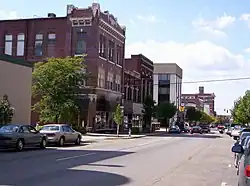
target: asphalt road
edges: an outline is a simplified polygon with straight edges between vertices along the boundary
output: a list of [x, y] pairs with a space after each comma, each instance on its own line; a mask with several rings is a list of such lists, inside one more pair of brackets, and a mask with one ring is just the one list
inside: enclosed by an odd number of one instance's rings
[[46, 150], [28, 150], [20, 153], [12, 152], [0, 152], [0, 185], [33, 186], [116, 186], [120, 185], [139, 186], [224, 186], [235, 186], [237, 182], [236, 172], [232, 165], [233, 163], [232, 153], [230, 151], [233, 141], [228, 137], [224, 135], [214, 134], [206, 134], [200, 135], [177, 135], [173, 136], [165, 135], [154, 136], [137, 139], [108, 140], [78, 147], [50, 148]]

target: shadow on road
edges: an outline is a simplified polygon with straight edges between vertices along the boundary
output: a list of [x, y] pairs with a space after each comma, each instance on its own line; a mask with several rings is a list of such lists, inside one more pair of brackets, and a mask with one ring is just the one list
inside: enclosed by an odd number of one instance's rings
[[180, 137], [195, 138], [209, 138], [213, 139], [217, 138], [221, 138], [221, 136], [216, 134], [215, 132], [208, 133], [198, 134], [183, 133], [179, 134], [172, 134], [168, 133], [165, 131], [156, 131], [154, 134], [150, 135], [147, 136], [163, 137]]
[[[129, 178], [119, 175], [98, 171], [103, 167], [107, 167], [111, 170], [115, 168], [122, 168], [124, 165], [111, 165], [96, 163], [97, 162], [131, 154], [134, 152], [113, 151], [93, 150], [81, 150], [83, 149], [71, 150], [66, 148], [64, 149], [52, 149], [40, 150], [26, 151], [14, 153], [9, 152], [7, 153], [0, 153], [0, 185], [35, 186], [41, 185], [52, 186], [58, 185], [62, 186], [77, 185], [106, 186], [116, 186], [125, 184], [129, 182]], [[95, 168], [96, 171], [90, 171], [85, 169], [93, 167], [100, 167], [100, 169]]]

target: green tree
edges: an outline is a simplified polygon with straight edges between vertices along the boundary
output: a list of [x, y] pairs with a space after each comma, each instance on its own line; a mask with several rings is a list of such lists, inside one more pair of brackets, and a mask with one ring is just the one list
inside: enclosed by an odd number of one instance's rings
[[113, 114], [113, 118], [117, 126], [117, 136], [119, 136], [120, 125], [124, 124], [123, 123], [123, 115], [122, 110], [120, 104], [118, 104], [114, 113]]
[[200, 121], [200, 120], [202, 116], [202, 112], [198, 110], [194, 107], [187, 107], [186, 114], [187, 121], [192, 122], [196, 121], [194, 122]]
[[156, 108], [156, 112], [157, 118], [165, 122], [166, 122], [166, 129], [167, 131], [169, 120], [171, 118], [175, 115], [177, 111], [177, 107], [173, 104], [175, 103], [166, 102], [162, 102], [164, 103], [160, 103]]
[[8, 124], [12, 122], [12, 120], [14, 113], [14, 109], [11, 105], [8, 99], [8, 96], [6, 95], [5, 94], [0, 102], [0, 125], [3, 125]]
[[156, 102], [154, 101], [152, 96], [150, 95], [148, 95], [145, 99], [143, 105], [143, 111], [142, 109], [143, 115], [143, 129], [150, 130], [151, 126], [151, 122], [153, 116], [154, 118], [156, 111], [156, 105], [155, 107]]
[[236, 102], [233, 109], [232, 114], [232, 115], [236, 121], [242, 124], [249, 124], [250, 122], [250, 91], [246, 91], [244, 96], [237, 101]]
[[73, 122], [72, 117], [78, 114], [78, 107], [76, 102], [78, 95], [78, 91], [82, 88], [83, 84], [87, 77], [87, 75], [85, 72], [85, 65], [83, 64], [84, 60], [82, 57], [67, 57], [65, 58], [49, 58], [47, 62], [42, 62], [36, 63], [33, 73], [33, 86], [32, 84], [33, 97], [39, 98], [39, 101], [33, 107], [35, 111], [39, 113], [41, 122], [65, 122], [72, 123], [76, 120], [75, 116]]
[[215, 121], [215, 119], [206, 113], [201, 111], [201, 114], [200, 121], [206, 123], [213, 123], [211, 122]]

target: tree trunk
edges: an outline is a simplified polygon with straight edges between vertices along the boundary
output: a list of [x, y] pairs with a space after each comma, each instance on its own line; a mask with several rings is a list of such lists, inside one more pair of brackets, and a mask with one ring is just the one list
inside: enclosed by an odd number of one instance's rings
[[168, 118], [166, 118], [166, 132], [168, 132], [168, 123], [167, 125], [168, 121]]
[[119, 125], [117, 125], [117, 137], [119, 137]]

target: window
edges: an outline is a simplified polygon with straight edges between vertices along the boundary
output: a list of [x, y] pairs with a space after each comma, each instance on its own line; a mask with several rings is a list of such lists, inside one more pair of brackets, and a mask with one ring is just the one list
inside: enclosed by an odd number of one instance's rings
[[29, 129], [25, 126], [22, 126], [21, 132], [24, 133], [30, 133]]
[[25, 36], [22, 32], [21, 34], [18, 34], [17, 39], [17, 54], [15, 55], [20, 56], [24, 56], [24, 52], [25, 40]]
[[109, 40], [108, 47], [108, 57], [109, 61], [115, 62], [114, 61], [114, 54], [115, 48], [114, 50], [115, 45], [113, 41]]
[[165, 87], [160, 87], [159, 90], [159, 94], [169, 94], [169, 88]]
[[117, 75], [116, 74], [115, 85], [115, 90], [118, 92], [122, 91], [121, 90], [121, 76]]
[[12, 39], [13, 39], [12, 35], [5, 35], [5, 54], [8, 55], [12, 55]]
[[47, 51], [47, 56], [50, 57], [55, 57], [56, 53], [56, 45], [55, 47], [56, 41], [56, 34], [54, 33], [49, 33], [48, 36]]
[[103, 88], [105, 88], [105, 71], [103, 69], [99, 69], [98, 72], [98, 87]]
[[117, 64], [122, 66], [121, 57], [121, 48], [118, 44], [117, 46], [116, 57], [116, 62]]
[[159, 74], [159, 80], [169, 80], [169, 75], [167, 74]]
[[75, 54], [78, 55], [82, 55], [86, 53], [86, 46], [85, 37], [84, 39], [85, 33], [83, 32], [79, 32], [78, 34], [77, 32], [77, 36], [76, 49]]
[[56, 34], [55, 33], [51, 33], [49, 34], [48, 35], [48, 44], [55, 44], [56, 38]]
[[29, 132], [33, 133], [37, 133], [37, 131], [34, 127], [30, 126], [28, 126], [28, 128]]
[[107, 89], [113, 90], [113, 74], [112, 73], [108, 73], [107, 80]]
[[36, 34], [35, 43], [35, 55], [38, 56], [42, 56], [43, 54], [43, 34]]
[[100, 35], [99, 42], [99, 56], [104, 57], [102, 58], [106, 58], [106, 50], [105, 52], [106, 46], [106, 37], [104, 35]]

